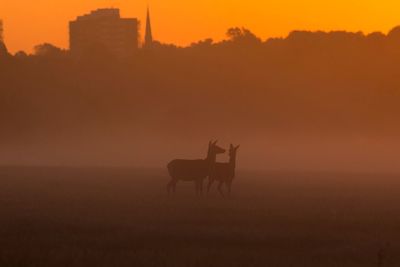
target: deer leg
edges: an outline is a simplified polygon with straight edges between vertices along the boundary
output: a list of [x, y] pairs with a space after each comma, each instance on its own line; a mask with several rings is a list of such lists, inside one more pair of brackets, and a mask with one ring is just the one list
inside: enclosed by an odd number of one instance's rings
[[171, 181], [171, 189], [169, 190], [171, 190], [173, 194], [175, 194], [176, 188], [177, 179], [176, 181], [175, 179]]
[[199, 193], [201, 197], [203, 194], [203, 180], [200, 180], [199, 183]]
[[172, 180], [167, 184], [167, 190], [168, 194], [172, 193], [170, 192], [175, 193], [176, 186], [176, 182], [178, 182], [174, 179], [170, 179]]
[[172, 188], [174, 195], [176, 191], [176, 187], [178, 180], [174, 180], [173, 183]]
[[228, 193], [230, 195], [231, 195], [232, 183], [232, 181], [228, 181], [226, 185], [227, 185]]
[[171, 192], [171, 191], [173, 184], [173, 180], [171, 180], [167, 185], [167, 193], [170, 194]]
[[195, 194], [198, 195], [199, 195], [199, 183], [196, 179], [195, 181]]
[[223, 183], [221, 180], [218, 185], [218, 190], [222, 197], [224, 197], [224, 194], [222, 189]]
[[207, 192], [208, 194], [210, 190], [214, 182], [214, 181], [215, 180], [210, 178], [207, 186]]

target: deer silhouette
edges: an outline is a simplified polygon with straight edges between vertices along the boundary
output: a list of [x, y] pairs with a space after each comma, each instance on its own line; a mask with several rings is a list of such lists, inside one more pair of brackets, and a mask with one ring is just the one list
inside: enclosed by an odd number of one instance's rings
[[167, 186], [168, 193], [175, 193], [176, 189], [176, 184], [180, 181], [194, 181], [195, 183], [196, 194], [201, 196], [203, 189], [203, 181], [212, 173], [216, 163], [216, 156], [219, 154], [225, 153], [226, 150], [218, 146], [217, 145], [217, 141], [214, 142], [210, 141], [209, 143], [207, 156], [205, 159], [195, 160], [187, 160], [177, 159], [170, 162], [167, 166], [168, 171], [171, 179]]
[[225, 184], [227, 187], [229, 196], [231, 194], [231, 190], [233, 179], [235, 178], [236, 160], [237, 151], [240, 146], [239, 146], [234, 147], [231, 143], [229, 153], [229, 162], [227, 163], [216, 163], [209, 177], [209, 182], [207, 188], [207, 190], [208, 194], [215, 180], [219, 182], [218, 186], [218, 190], [222, 197], [224, 195], [223, 191], [221, 187]]

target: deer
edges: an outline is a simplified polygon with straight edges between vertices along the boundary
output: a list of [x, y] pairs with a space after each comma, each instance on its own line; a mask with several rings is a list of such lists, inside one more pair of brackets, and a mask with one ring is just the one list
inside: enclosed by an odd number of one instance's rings
[[195, 181], [195, 186], [196, 194], [201, 195], [203, 191], [203, 181], [212, 173], [216, 163], [216, 157], [218, 154], [222, 154], [226, 152], [226, 150], [216, 145], [218, 141], [214, 142], [210, 141], [208, 147], [208, 151], [206, 159], [193, 160], [189, 160], [177, 159], [170, 162], [167, 166], [168, 171], [171, 178], [170, 182], [167, 185], [167, 193], [175, 193], [176, 189], [176, 186], [179, 181]]
[[224, 184], [227, 186], [229, 196], [231, 193], [232, 183], [235, 177], [236, 162], [236, 158], [237, 152], [240, 146], [240, 145], [235, 147], [231, 143], [229, 151], [229, 162], [225, 163], [216, 163], [211, 174], [210, 173], [207, 189], [208, 194], [215, 180], [219, 182], [218, 186], [218, 190], [222, 197], [224, 197], [224, 194], [222, 188]]

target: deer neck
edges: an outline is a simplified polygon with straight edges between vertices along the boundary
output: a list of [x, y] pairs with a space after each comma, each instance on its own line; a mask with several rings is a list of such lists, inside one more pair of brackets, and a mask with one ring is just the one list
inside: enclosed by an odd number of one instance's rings
[[235, 170], [236, 166], [236, 155], [235, 155], [231, 157], [230, 157], [229, 161], [229, 165], [231, 169], [231, 170]]
[[212, 153], [211, 153], [207, 156], [206, 161], [210, 164], [214, 164], [216, 161], [216, 154]]

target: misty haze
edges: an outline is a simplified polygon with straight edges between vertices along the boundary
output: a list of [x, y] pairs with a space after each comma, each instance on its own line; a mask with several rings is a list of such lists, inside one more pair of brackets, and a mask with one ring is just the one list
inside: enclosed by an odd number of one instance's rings
[[33, 53], [24, 52], [10, 53], [0, 24], [0, 201], [2, 208], [0, 214], [0, 266], [399, 266], [399, 233], [400, 163], [400, 123], [400, 27], [394, 27], [388, 34], [339, 31], [294, 31], [284, 38], [262, 39], [244, 27], [229, 27], [224, 41], [201, 40], [184, 47], [155, 40], [149, 8], [146, 21], [121, 16], [118, 8], [99, 9], [77, 17], [69, 23], [70, 48], [64, 49], [45, 42], [34, 47]]

